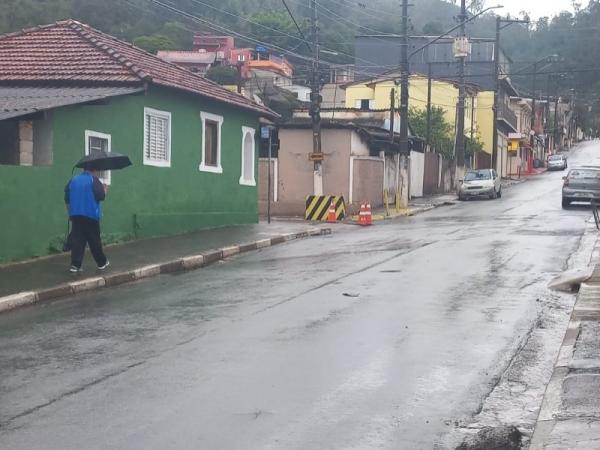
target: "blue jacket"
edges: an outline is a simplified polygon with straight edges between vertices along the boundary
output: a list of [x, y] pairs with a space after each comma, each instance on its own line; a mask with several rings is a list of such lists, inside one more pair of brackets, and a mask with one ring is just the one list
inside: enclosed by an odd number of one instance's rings
[[100, 202], [105, 199], [105, 191], [103, 186], [99, 179], [93, 176], [88, 172], [85, 172], [73, 178], [65, 187], [65, 202], [69, 207], [69, 216], [84, 216], [99, 221], [102, 215]]

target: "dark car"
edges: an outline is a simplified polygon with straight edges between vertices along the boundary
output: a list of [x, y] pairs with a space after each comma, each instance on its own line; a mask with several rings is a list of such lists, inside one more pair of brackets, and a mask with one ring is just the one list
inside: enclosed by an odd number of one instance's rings
[[562, 192], [562, 207], [567, 208], [573, 202], [587, 202], [600, 203], [600, 167], [583, 167], [581, 168], [571, 169], [566, 177], [563, 178], [564, 182]]

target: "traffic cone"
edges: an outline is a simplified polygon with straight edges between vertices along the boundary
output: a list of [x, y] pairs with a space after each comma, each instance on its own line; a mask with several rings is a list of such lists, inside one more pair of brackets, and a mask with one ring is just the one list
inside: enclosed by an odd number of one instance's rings
[[337, 218], [335, 201], [333, 200], [332, 199], [328, 212], [327, 222], [330, 223], [337, 223]]
[[367, 225], [366, 206], [363, 202], [360, 206], [360, 210], [358, 220], [358, 224], [361, 226], [365, 226]]
[[366, 205], [365, 216], [365, 225], [372, 225], [372, 214], [371, 205], [369, 204]]

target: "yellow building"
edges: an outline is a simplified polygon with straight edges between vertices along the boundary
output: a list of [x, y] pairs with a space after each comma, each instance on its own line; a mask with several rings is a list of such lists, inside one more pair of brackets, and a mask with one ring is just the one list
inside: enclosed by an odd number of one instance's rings
[[491, 167], [491, 158], [493, 146], [493, 129], [494, 117], [493, 113], [494, 95], [494, 91], [483, 91], [478, 94], [477, 108], [475, 113], [478, 125], [479, 137], [483, 144], [483, 148], [485, 155], [476, 155], [477, 160], [473, 166], [480, 168]]
[[[395, 88], [396, 108], [399, 103], [400, 87], [396, 84], [399, 79], [399, 74], [394, 73], [378, 78], [352, 83], [346, 86], [346, 107], [375, 110], [382, 109], [389, 109], [391, 105], [391, 90]], [[456, 106], [458, 99], [458, 88], [455, 82], [448, 80], [432, 80], [432, 106], [442, 108], [445, 113], [445, 119], [452, 127], [456, 129]], [[411, 75], [409, 82], [409, 107], [426, 111], [428, 92], [428, 78], [421, 75]], [[474, 86], [470, 86], [467, 90], [467, 97], [465, 103], [465, 134], [469, 136], [472, 124], [476, 131], [479, 127], [479, 116], [477, 112], [479, 100]], [[473, 118], [473, 109], [476, 113]]]

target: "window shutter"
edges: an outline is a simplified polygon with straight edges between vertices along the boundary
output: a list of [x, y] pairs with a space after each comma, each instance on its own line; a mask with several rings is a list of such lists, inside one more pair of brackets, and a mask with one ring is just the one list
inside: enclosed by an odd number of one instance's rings
[[146, 114], [146, 128], [147, 132], [146, 139], [146, 157], [151, 160], [158, 161], [168, 161], [169, 157], [168, 150], [169, 122], [167, 118], [161, 117], [151, 114]]

